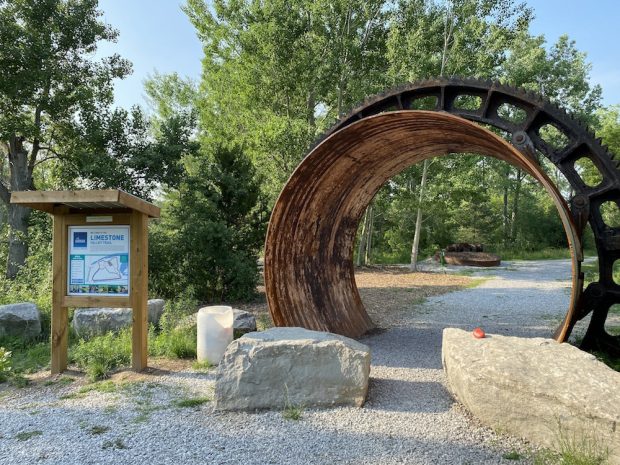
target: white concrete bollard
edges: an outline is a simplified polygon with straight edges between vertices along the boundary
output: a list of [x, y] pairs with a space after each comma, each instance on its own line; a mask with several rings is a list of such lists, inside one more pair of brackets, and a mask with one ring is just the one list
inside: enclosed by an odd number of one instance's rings
[[197, 319], [197, 357], [198, 361], [207, 361], [212, 364], [219, 364], [220, 361], [228, 345], [233, 339], [233, 325], [234, 319], [232, 307], [224, 306], [202, 307], [198, 312]]

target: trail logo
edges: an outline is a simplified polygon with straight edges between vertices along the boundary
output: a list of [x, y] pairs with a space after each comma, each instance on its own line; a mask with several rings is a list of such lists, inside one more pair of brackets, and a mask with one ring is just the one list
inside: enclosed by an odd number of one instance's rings
[[73, 237], [73, 247], [76, 248], [86, 248], [87, 246], [87, 232], [74, 232]]

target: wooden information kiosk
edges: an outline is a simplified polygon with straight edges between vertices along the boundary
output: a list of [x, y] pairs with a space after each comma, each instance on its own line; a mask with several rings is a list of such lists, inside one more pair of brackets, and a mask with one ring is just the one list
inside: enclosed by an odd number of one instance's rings
[[147, 365], [148, 240], [148, 218], [159, 218], [160, 208], [120, 190], [95, 190], [91, 191], [22, 191], [12, 193], [10, 202], [53, 214], [53, 290], [51, 326], [51, 371], [54, 375], [67, 369], [68, 333], [68, 307], [127, 307], [133, 309], [132, 344], [132, 368], [136, 371], [142, 371]]

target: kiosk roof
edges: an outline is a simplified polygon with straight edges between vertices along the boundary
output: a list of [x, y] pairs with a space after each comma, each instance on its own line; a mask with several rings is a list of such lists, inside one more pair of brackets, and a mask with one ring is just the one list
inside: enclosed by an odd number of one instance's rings
[[69, 213], [104, 213], [108, 210], [113, 211], [138, 211], [157, 219], [160, 215], [160, 208], [135, 196], [118, 189], [110, 189], [108, 190], [81, 190], [59, 191], [21, 191], [13, 192], [11, 196], [11, 203], [18, 204], [49, 213], [54, 213], [57, 207], [65, 206], [69, 208]]

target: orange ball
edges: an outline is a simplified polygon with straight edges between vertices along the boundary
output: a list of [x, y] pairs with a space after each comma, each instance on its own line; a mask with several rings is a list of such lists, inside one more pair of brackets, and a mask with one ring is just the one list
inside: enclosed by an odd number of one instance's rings
[[478, 339], [480, 339], [485, 338], [485, 334], [484, 330], [479, 327], [478, 327], [473, 330], [473, 336]]

